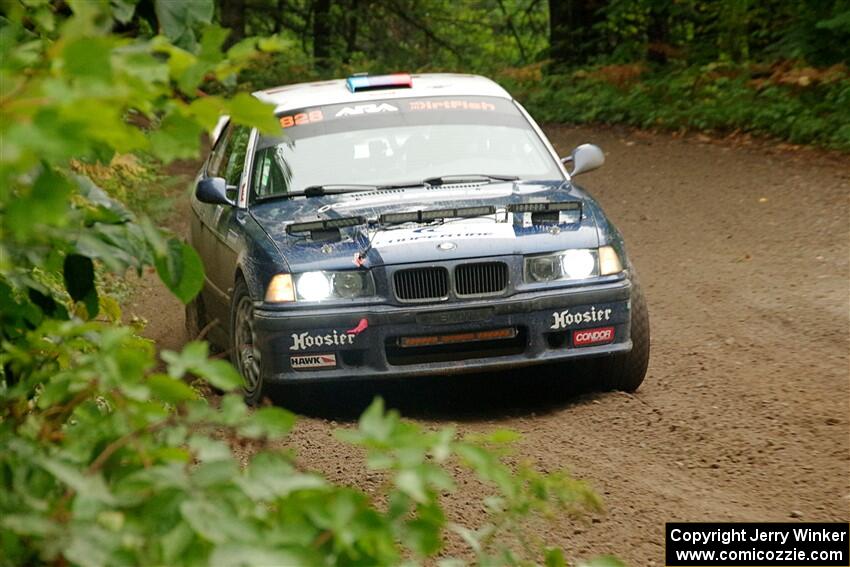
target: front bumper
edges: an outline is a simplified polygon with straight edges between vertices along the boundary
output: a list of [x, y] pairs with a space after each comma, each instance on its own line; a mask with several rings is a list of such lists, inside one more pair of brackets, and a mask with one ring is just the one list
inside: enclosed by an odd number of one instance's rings
[[[382, 305], [287, 311], [255, 309], [255, 332], [263, 363], [265, 380], [270, 383], [413, 376], [460, 373], [509, 368], [631, 351], [630, 328], [630, 280], [624, 280], [582, 287], [525, 293], [511, 297], [458, 303], [409, 306]], [[516, 329], [514, 338], [439, 346], [400, 347], [399, 338], [458, 334], [498, 329]], [[613, 329], [612, 342], [578, 346], [574, 340], [574, 330], [600, 328]]]

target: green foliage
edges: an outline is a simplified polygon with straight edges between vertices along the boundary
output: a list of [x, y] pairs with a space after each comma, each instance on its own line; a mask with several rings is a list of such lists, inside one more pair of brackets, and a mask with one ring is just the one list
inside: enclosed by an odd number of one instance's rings
[[[163, 352], [167, 373], [155, 370], [152, 345], [127, 329], [96, 322], [51, 321], [26, 334], [12, 349], [4, 349], [0, 361], [18, 380], [0, 391], [0, 439], [5, 449], [0, 458], [1, 565], [15, 565], [66, 560], [80, 566], [169, 564], [174, 565], [353, 564], [392, 565], [403, 557], [427, 557], [439, 553], [446, 527], [462, 534], [481, 564], [519, 564], [523, 558], [534, 559], [538, 549], [511, 550], [512, 536], [531, 515], [599, 507], [589, 488], [563, 475], [542, 475], [522, 465], [514, 471], [478, 444], [456, 439], [452, 429], [426, 433], [376, 402], [362, 416], [358, 429], [339, 432], [340, 437], [368, 448], [370, 468], [389, 471], [392, 479], [384, 495], [388, 507], [378, 508], [358, 490], [331, 485], [319, 476], [296, 468], [290, 453], [276, 449], [294, 424], [292, 414], [274, 406], [250, 412], [239, 394], [227, 393], [214, 406], [184, 382], [188, 374], [230, 391], [242, 381], [228, 363], [208, 360], [205, 343], [191, 343], [180, 353]], [[443, 465], [456, 457], [494, 487], [496, 495], [486, 501], [492, 520], [476, 530], [447, 524], [438, 498], [454, 486]], [[237, 439], [252, 439], [260, 448], [243, 467], [235, 459], [228, 442]]]
[[[643, 127], [708, 131], [744, 131], [847, 151], [848, 143], [847, 65], [850, 61], [850, 2], [846, 0], [612, 0], [597, 2], [515, 0], [458, 3], [441, 0], [377, 2], [366, 0], [331, 0], [328, 14], [316, 14], [317, 0], [287, 1], [288, 11], [271, 11], [271, 0], [249, 0], [241, 20], [246, 30], [273, 31], [286, 40], [286, 57], [266, 56], [245, 68], [239, 82], [254, 89], [367, 71], [375, 73], [402, 71], [461, 71], [496, 76], [541, 119], [574, 123], [622, 123]], [[638, 81], [609, 80], [604, 69], [630, 66], [640, 77]], [[832, 75], [827, 80], [798, 83], [783, 76], [796, 74], [803, 76]], [[317, 17], [326, 20], [330, 33], [322, 39], [313, 36]], [[552, 13], [567, 19], [551, 30]], [[317, 42], [325, 46], [320, 65], [315, 56]], [[527, 81], [529, 68], [546, 70], [532, 73], [534, 83]]]
[[[236, 122], [271, 131], [277, 128], [269, 108], [250, 96], [206, 96], [198, 89], [230, 84], [248, 61], [285, 45], [277, 39], [243, 40], [222, 54], [225, 30], [208, 25], [210, 2], [155, 3], [165, 35], [148, 38], [116, 35], [113, 26], [142, 25], [132, 1], [70, 1], [68, 18], [56, 4], [34, 1], [11, 5], [0, 28], [0, 111], [0, 332], [0, 566], [40, 564], [75, 565], [391, 565], [440, 555], [446, 530], [459, 532], [480, 564], [563, 564], [563, 551], [517, 538], [520, 524], [534, 517], [599, 508], [590, 489], [564, 474], [543, 475], [522, 464], [510, 468], [487, 444], [503, 444], [513, 437], [501, 431], [484, 440], [458, 440], [450, 429], [426, 433], [376, 402], [363, 416], [358, 429], [339, 434], [369, 451], [368, 465], [390, 476], [377, 504], [359, 490], [337, 486], [295, 465], [291, 452], [281, 449], [295, 416], [275, 406], [251, 411], [241, 397], [242, 378], [228, 362], [209, 358], [206, 343], [195, 342], [157, 357], [154, 345], [120, 323], [120, 310], [104, 282], [152, 267], [176, 297], [188, 302], [201, 288], [203, 271], [195, 251], [118, 202], [151, 176], [130, 152], [166, 161], [198, 155], [199, 137], [225, 112]], [[484, 526], [448, 525], [439, 498], [454, 487], [446, 463], [462, 462], [492, 487]], [[200, 380], [224, 392], [205, 399], [193, 385]], [[258, 450], [241, 462], [232, 446], [248, 442]]]
[[575, 72], [570, 75], [549, 77], [539, 82], [508, 77], [505, 81], [535, 117], [542, 121], [573, 123], [622, 123], [644, 128], [727, 132], [738, 131], [770, 136], [796, 143], [820, 145], [827, 148], [850, 151], [850, 76], [841, 71], [826, 75], [813, 69], [803, 70], [795, 77], [795, 82], [753, 79], [748, 69], [709, 65], [698, 68], [683, 68], [676, 71], [647, 72], [620, 80], [619, 76], [630, 70], [613, 66]]

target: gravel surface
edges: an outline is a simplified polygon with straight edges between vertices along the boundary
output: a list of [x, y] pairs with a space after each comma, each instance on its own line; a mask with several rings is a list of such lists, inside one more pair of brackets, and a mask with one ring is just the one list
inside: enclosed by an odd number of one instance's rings
[[[346, 427], [377, 393], [424, 427], [455, 426], [461, 434], [509, 427], [523, 434], [515, 453], [546, 471], [565, 469], [590, 482], [604, 499], [605, 512], [584, 520], [529, 527], [535, 534], [565, 547], [572, 558], [612, 552], [633, 565], [663, 565], [663, 526], [665, 521], [850, 521], [850, 380], [848, 376], [850, 337], [850, 157], [773, 144], [712, 140], [702, 136], [681, 138], [627, 130], [550, 126], [546, 130], [561, 153], [587, 140], [601, 145], [609, 159], [604, 168], [577, 179], [600, 201], [624, 235], [646, 291], [652, 324], [652, 356], [647, 380], [636, 395], [588, 393], [574, 386], [568, 375], [555, 379], [530, 371], [315, 388], [290, 392], [284, 402], [305, 415], [290, 440], [304, 466], [322, 471], [332, 479], [373, 492], [383, 479], [364, 468], [360, 454], [332, 438], [334, 428]], [[150, 320], [147, 332], [162, 348], [178, 348], [185, 342], [182, 309], [153, 278], [144, 278], [129, 310]], [[473, 526], [481, 517], [482, 487], [458, 471], [459, 492], [446, 500], [450, 518]], [[182, 213], [176, 216], [175, 229], [181, 230], [186, 219]]]

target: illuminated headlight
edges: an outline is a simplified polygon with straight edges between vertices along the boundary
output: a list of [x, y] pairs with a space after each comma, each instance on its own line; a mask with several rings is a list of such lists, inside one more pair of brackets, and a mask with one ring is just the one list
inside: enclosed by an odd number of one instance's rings
[[269, 284], [265, 297], [265, 301], [271, 303], [289, 302], [298, 300], [309, 301], [320, 301], [330, 299], [349, 299], [374, 295], [375, 287], [370, 272], [361, 270], [328, 272], [322, 271], [307, 272], [300, 274], [278, 274], [274, 276]]
[[331, 284], [328, 277], [322, 272], [308, 272], [300, 275], [297, 280], [296, 287], [297, 293], [299, 298], [309, 301], [317, 301], [327, 299], [331, 294]]
[[616, 274], [622, 272], [622, 265], [619, 257], [614, 247], [607, 246], [597, 249], [573, 249], [558, 253], [525, 257], [525, 281], [531, 283], [568, 280], [577, 280], [600, 276]]
[[582, 279], [595, 275], [596, 269], [596, 255], [593, 250], [585, 249], [573, 249], [565, 252], [561, 257], [561, 262], [564, 276], [568, 279]]

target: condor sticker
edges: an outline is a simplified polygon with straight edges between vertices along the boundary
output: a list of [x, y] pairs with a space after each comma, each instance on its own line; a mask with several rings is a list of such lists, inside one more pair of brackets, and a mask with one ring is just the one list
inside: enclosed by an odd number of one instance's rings
[[578, 347], [599, 344], [605, 344], [614, 341], [615, 329], [613, 326], [605, 327], [577, 330], [572, 332], [573, 345]]
[[332, 368], [336, 367], [336, 354], [321, 354], [319, 355], [310, 355], [290, 356], [290, 364], [293, 370], [323, 368]]

